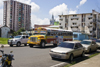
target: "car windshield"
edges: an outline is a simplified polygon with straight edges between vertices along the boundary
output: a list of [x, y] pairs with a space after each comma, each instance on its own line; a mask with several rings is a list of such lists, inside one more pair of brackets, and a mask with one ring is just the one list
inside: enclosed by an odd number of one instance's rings
[[22, 36], [16, 36], [13, 38], [20, 38]]
[[82, 41], [81, 44], [91, 45], [90, 44], [92, 43], [89, 41]]
[[70, 48], [73, 49], [74, 45], [74, 43], [66, 43], [62, 42], [58, 47]]
[[34, 35], [46, 35], [46, 33], [34, 33]]

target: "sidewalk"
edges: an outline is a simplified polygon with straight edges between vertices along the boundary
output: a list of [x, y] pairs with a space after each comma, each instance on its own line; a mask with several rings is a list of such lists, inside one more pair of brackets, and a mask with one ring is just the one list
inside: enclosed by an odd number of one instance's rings
[[81, 62], [71, 66], [69, 67], [100, 67], [100, 54], [91, 58]]
[[[6, 44], [2, 46], [6, 47], [10, 47], [9, 46], [8, 44]], [[0, 48], [2, 45], [3, 44], [0, 44]]]

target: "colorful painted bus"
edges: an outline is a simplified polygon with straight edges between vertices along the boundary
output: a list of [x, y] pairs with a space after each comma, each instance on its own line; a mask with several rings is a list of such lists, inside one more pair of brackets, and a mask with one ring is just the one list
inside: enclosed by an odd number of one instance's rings
[[39, 45], [41, 47], [45, 47], [46, 44], [54, 44], [52, 45], [56, 46], [63, 41], [72, 41], [73, 39], [73, 32], [69, 30], [58, 29], [44, 28], [35, 28], [35, 30], [34, 35], [30, 36], [28, 42], [27, 42], [31, 48], [32, 47], [35, 45]]

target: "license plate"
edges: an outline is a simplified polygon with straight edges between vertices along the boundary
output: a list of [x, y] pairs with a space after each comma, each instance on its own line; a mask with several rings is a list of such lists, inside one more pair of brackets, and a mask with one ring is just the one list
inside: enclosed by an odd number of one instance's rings
[[61, 58], [61, 56], [55, 55], [52, 56], [56, 58]]

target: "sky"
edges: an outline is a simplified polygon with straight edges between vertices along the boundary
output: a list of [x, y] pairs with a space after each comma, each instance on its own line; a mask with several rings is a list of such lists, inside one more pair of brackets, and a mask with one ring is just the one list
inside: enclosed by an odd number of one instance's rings
[[[92, 13], [92, 11], [93, 9], [99, 12], [100, 12], [100, 0], [15, 0], [17, 1], [31, 5], [31, 27], [34, 27], [34, 24], [45, 25], [49, 25], [50, 23], [50, 19], [52, 18], [52, 14], [53, 14], [56, 21], [59, 21], [59, 16], [57, 15], [63, 15], [61, 14], [65, 15], [69, 14], [84, 13]], [[3, 25], [3, 1], [5, 0], [0, 0], [0, 25]]]

